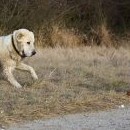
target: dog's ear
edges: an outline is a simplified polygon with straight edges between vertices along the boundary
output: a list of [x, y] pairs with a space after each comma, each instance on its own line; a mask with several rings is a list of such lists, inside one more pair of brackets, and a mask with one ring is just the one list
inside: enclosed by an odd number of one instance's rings
[[21, 32], [18, 32], [16, 35], [16, 39], [19, 41], [21, 41], [24, 36]]
[[21, 41], [24, 36], [24, 34], [18, 30], [15, 30], [13, 33], [13, 35], [17, 41]]

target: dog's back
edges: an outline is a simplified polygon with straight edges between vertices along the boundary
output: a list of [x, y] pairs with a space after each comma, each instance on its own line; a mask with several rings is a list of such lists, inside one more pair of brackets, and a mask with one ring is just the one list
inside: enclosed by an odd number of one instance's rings
[[9, 45], [11, 44], [11, 40], [10, 42], [11, 36], [9, 35], [5, 36], [1, 36], [0, 39], [0, 55], [2, 55], [8, 52]]

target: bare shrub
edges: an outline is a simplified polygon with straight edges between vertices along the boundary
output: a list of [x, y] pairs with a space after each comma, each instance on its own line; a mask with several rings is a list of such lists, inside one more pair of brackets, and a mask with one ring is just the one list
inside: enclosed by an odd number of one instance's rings
[[[121, 1], [115, 0], [116, 1], [108, 0], [70, 0], [72, 1], [64, 0], [26, 0], [21, 0], [23, 1], [17, 0], [0, 0], [0, 27], [3, 32], [0, 34], [4, 34], [10, 33], [14, 30], [20, 28], [27, 28], [34, 31], [37, 41], [38, 45], [47, 46], [54, 46], [54, 44], [58, 44], [62, 46], [70, 46], [70, 47], [78, 45], [80, 41], [82, 46], [83, 42], [86, 45], [100, 45], [111, 46], [111, 44], [117, 44], [117, 42], [113, 41], [113, 36], [117, 36], [121, 39], [122, 35], [126, 35], [126, 32], [129, 32], [129, 20], [130, 5], [128, 0]], [[52, 26], [55, 26], [58, 25], [58, 31]], [[62, 33], [62, 38], [60, 38], [59, 33]], [[86, 36], [89, 37], [86, 42]], [[60, 42], [59, 39], [63, 39]], [[58, 38], [56, 41], [56, 37]]]

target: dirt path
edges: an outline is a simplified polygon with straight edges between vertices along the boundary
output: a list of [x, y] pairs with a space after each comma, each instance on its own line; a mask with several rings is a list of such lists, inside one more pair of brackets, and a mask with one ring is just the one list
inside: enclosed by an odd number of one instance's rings
[[36, 121], [26, 124], [17, 126], [13, 126], [8, 129], [9, 130], [130, 130], [130, 107], [128, 108], [122, 108], [115, 110], [113, 110], [105, 112], [101, 112], [89, 114], [82, 114], [70, 115], [57, 118], [55, 118], [48, 120], [41, 121]]

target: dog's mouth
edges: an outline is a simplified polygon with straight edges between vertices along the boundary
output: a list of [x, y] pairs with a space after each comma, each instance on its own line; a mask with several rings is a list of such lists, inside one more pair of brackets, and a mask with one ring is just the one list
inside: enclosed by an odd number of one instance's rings
[[33, 51], [32, 52], [30, 55], [25, 54], [24, 49], [21, 53], [21, 57], [23, 58], [28, 57], [30, 57], [36, 54], [36, 51], [35, 50]]

